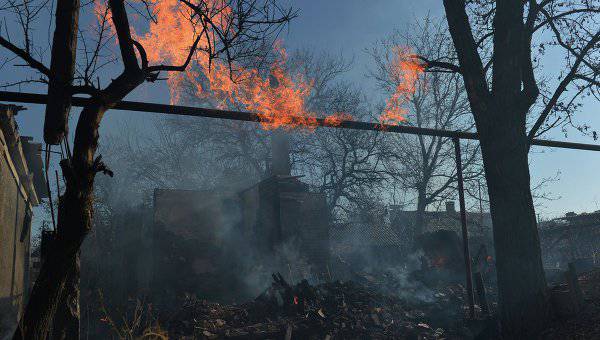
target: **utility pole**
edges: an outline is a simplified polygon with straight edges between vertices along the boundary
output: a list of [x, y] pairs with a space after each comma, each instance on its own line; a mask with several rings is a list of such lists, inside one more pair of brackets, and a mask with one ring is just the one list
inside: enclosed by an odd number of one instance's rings
[[469, 315], [472, 320], [475, 314], [472, 276], [471, 259], [469, 245], [466, 215], [466, 207], [464, 195], [464, 188], [461, 156], [460, 139], [455, 137], [453, 141], [455, 149], [455, 156], [457, 176], [458, 188], [459, 193], [460, 215], [462, 230], [463, 248], [465, 265], [467, 297], [469, 305]]

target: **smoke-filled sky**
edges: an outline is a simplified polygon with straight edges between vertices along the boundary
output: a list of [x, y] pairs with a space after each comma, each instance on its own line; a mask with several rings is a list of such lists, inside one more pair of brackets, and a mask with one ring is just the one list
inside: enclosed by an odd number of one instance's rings
[[[347, 59], [354, 59], [353, 67], [346, 76], [348, 80], [363, 88], [369, 94], [376, 98], [378, 94], [372, 81], [366, 75], [369, 68], [373, 66], [364, 50], [378, 40], [384, 38], [396, 29], [402, 29], [409, 23], [428, 14], [440, 18], [443, 14], [442, 2], [438, 0], [409, 1], [405, 0], [329, 0], [325, 1], [307, 0], [290, 1], [295, 8], [300, 9], [300, 15], [281, 36], [287, 49], [308, 48], [317, 51], [326, 51], [332, 55], [341, 54]], [[548, 184], [547, 190], [561, 199], [546, 202], [537, 210], [541, 215], [549, 217], [561, 215], [569, 211], [582, 212], [600, 210], [599, 180], [597, 174], [600, 167], [600, 153], [583, 151], [534, 148], [531, 158], [533, 183], [544, 177], [553, 177], [560, 171], [559, 181]], [[150, 114], [130, 113], [113, 111], [108, 113], [100, 135], [108, 133], [123, 123], [122, 116], [139, 126], [142, 130], [152, 125], [147, 123], [158, 116]], [[30, 105], [29, 110], [21, 113], [18, 118], [22, 135], [31, 135], [41, 141], [43, 107]], [[126, 99], [168, 103], [168, 91], [165, 85], [145, 84]], [[594, 129], [600, 126], [598, 103], [590, 100], [581, 109], [576, 118], [580, 122], [588, 122]], [[591, 139], [571, 130], [568, 135], [568, 140], [581, 142], [594, 143]], [[566, 140], [562, 131], [552, 131], [544, 137], [549, 139]], [[2, 71], [4, 77], [12, 79], [20, 76], [21, 68], [9, 74], [6, 65]], [[34, 33], [46, 38], [47, 32], [42, 29]], [[552, 65], [554, 56], [550, 55], [544, 62]], [[7, 24], [11, 24], [13, 19], [7, 18]]]

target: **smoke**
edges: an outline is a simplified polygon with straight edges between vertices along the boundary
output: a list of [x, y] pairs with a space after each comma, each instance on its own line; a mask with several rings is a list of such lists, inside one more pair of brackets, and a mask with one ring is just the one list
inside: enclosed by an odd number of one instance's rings
[[345, 224], [338, 224], [332, 227], [332, 253], [335, 276], [346, 280], [353, 280], [364, 284], [385, 294], [397, 296], [411, 302], [419, 303], [424, 302], [428, 303], [435, 301], [435, 290], [424, 283], [420, 274], [423, 269], [422, 264], [425, 254], [422, 250], [412, 250], [409, 240], [392, 230], [387, 219], [381, 214], [367, 214], [373, 216], [375, 220], [369, 218]]
[[[121, 131], [113, 129], [112, 137], [103, 137], [100, 151], [115, 174], [114, 178], [98, 177], [96, 189], [99, 207], [96, 211], [97, 227], [115, 229], [100, 236], [106, 237], [105, 244], [115, 244], [111, 237], [118, 238], [132, 229], [131, 225], [114, 225], [114, 215], [120, 211], [148, 209], [145, 213], [151, 215], [154, 203], [152, 193], [155, 188], [168, 189], [205, 190], [229, 195], [250, 187], [268, 176], [270, 157], [270, 133], [259, 130], [252, 124], [214, 120], [181, 118], [156, 120], [152, 129], [135, 130], [136, 123], [124, 124]], [[225, 294], [227, 300], [241, 301], [254, 298], [271, 284], [273, 272], [280, 272], [291, 284], [305, 279], [315, 284], [324, 279], [356, 279], [355, 273], [369, 272], [378, 276], [383, 275], [396, 286], [387, 293], [425, 300], [430, 299], [431, 293], [410, 274], [418, 268], [418, 254], [407, 255], [407, 242], [390, 229], [389, 221], [369, 220], [365, 224], [375, 228], [376, 240], [349, 234], [340, 236], [339, 243], [348, 248], [347, 252], [339, 252], [339, 244], [333, 245], [332, 252], [337, 261], [331, 263], [326, 275], [315, 275], [317, 271], [306, 258], [297, 239], [286, 239], [267, 251], [261, 246], [266, 235], [257, 234], [254, 225], [247, 225], [238, 199], [227, 200], [212, 219], [220, 221], [211, 244], [217, 245], [218, 251], [208, 258], [225, 286], [231, 287]], [[316, 142], [306, 143], [329, 132], [320, 129], [310, 138], [294, 140], [292, 150], [300, 149], [308, 171], [302, 171], [301, 175], [311, 174], [301, 179], [316, 188], [327, 166], [337, 169], [337, 159], [330, 165], [328, 154], [321, 155], [324, 159], [315, 159]], [[368, 179], [369, 184], [359, 187], [348, 187], [343, 190], [355, 192], [374, 189], [374, 183]], [[184, 257], [193, 258], [205, 250], [192, 247]], [[333, 148], [329, 138], [322, 138], [323, 149]], [[98, 255], [97, 260], [113, 256], [108, 250]], [[295, 170], [304, 166], [293, 154]], [[356, 173], [369, 173], [371, 166], [367, 166]], [[197, 289], [205, 286], [206, 282], [197, 282]], [[184, 240], [173, 238], [176, 245]], [[353, 133], [343, 138], [359, 136]], [[331, 185], [346, 185], [333, 181]], [[193, 201], [181, 203], [193, 206]], [[181, 222], [188, 218], [180, 215]], [[370, 215], [381, 216], [379, 212]], [[339, 174], [342, 179], [347, 174]], [[147, 260], [142, 257], [138, 262]], [[366, 143], [365, 149], [371, 149]]]
[[386, 268], [384, 272], [391, 276], [395, 285], [388, 293], [401, 297], [414, 302], [425, 302], [429, 303], [435, 301], [435, 291], [425, 285], [422, 281], [415, 278], [413, 274], [421, 269], [421, 259], [426, 255], [420, 250], [408, 255], [405, 261], [405, 263], [399, 266], [394, 266]]
[[245, 284], [247, 296], [250, 298], [256, 297], [272, 284], [272, 274], [278, 272], [285, 278], [288, 283], [297, 283], [304, 279], [308, 281], [312, 284], [318, 283], [318, 279], [313, 274], [312, 266], [304, 256], [300, 252], [298, 243], [294, 241], [289, 241], [276, 247], [272, 255], [267, 257], [256, 256], [249, 261], [247, 259], [244, 264], [247, 269], [246, 275], [241, 278]]
[[243, 230], [244, 222], [239, 202], [230, 201], [221, 212], [220, 219], [224, 222], [217, 232], [218, 242], [223, 250], [223, 258], [225, 263], [220, 264], [236, 270], [230, 272], [232, 280], [239, 282], [239, 291], [232, 295], [238, 300], [247, 300], [256, 297], [272, 284], [272, 274], [278, 272], [290, 283], [296, 283], [305, 279], [314, 284], [318, 283], [319, 279], [315, 274], [315, 269], [301, 251], [300, 241], [296, 238], [289, 238], [282, 242], [277, 242], [272, 249], [264, 249], [260, 246], [264, 244], [261, 239], [265, 235], [260, 235], [254, 230]]
[[421, 260], [424, 255], [422, 251], [417, 251], [406, 256], [401, 263], [391, 263], [383, 264], [378, 261], [376, 257], [365, 257], [361, 267], [355, 267], [351, 279], [364, 284], [384, 294], [389, 295], [396, 296], [414, 304], [434, 302], [436, 292], [433, 286], [427, 285], [419, 275], [421, 269]]

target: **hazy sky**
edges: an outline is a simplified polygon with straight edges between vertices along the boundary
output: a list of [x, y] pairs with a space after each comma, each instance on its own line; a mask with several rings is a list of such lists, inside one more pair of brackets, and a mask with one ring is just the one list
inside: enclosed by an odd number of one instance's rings
[[[409, 22], [428, 13], [439, 18], [443, 14], [442, 3], [438, 0], [405, 1], [399, 0], [328, 0], [324, 1], [310, 0], [300, 0], [291, 2], [300, 12], [300, 17], [292, 22], [289, 29], [281, 36], [288, 48], [302, 47], [336, 54], [341, 53], [349, 59], [354, 59], [354, 65], [347, 78], [368, 91], [373, 91], [373, 83], [365, 75], [370, 65], [370, 60], [363, 51], [377, 40], [383, 38], [395, 29], [401, 29]], [[562, 198], [555, 201], [545, 202], [538, 212], [546, 216], [557, 216], [569, 211], [582, 212], [600, 209], [599, 181], [598, 176], [600, 165], [600, 153], [582, 151], [547, 149], [542, 153], [540, 148], [535, 148], [531, 158], [531, 170], [534, 183], [543, 177], [553, 176], [560, 171], [560, 180], [548, 186], [547, 190]], [[39, 106], [30, 106], [29, 110], [21, 113], [18, 118], [22, 134], [31, 135], [41, 141], [42, 115], [43, 109]], [[126, 99], [161, 102], [168, 102], [168, 94], [164, 85], [146, 84]], [[589, 101], [577, 116], [579, 121], [589, 121], [594, 128], [600, 127], [598, 102]], [[103, 123], [102, 134], [109, 132], [121, 123], [120, 117], [133, 115], [114, 111], [109, 113]], [[156, 115], [135, 113], [136, 122], [143, 126], [145, 121], [151, 121]], [[572, 141], [594, 142], [589, 138], [572, 131], [567, 138]], [[566, 140], [560, 131], [553, 131], [544, 137], [549, 139]], [[18, 76], [18, 72], [8, 76], [5, 69], [1, 72], [9, 77]]]

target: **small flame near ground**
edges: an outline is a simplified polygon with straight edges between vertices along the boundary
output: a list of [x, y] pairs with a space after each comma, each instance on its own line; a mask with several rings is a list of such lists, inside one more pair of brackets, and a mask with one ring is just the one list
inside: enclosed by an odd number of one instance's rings
[[[299, 74], [289, 72], [287, 54], [280, 41], [275, 42], [275, 59], [269, 68], [268, 75], [260, 74], [259, 70], [252, 68], [246, 68], [236, 64], [230, 65], [218, 59], [211, 60], [205, 51], [217, 49], [215, 39], [208, 40], [204, 34], [200, 39], [197, 51], [193, 57], [193, 63], [183, 72], [171, 72], [167, 79], [172, 104], [182, 102], [182, 95], [189, 95], [191, 91], [197, 97], [210, 102], [219, 109], [242, 109], [258, 113], [262, 127], [268, 130], [301, 128], [312, 132], [317, 126], [317, 114], [306, 109], [306, 103], [312, 92], [313, 81]], [[159, 0], [151, 3], [156, 20], [150, 22], [145, 32], [133, 31], [133, 38], [145, 47], [150, 64], [168, 64], [179, 65], [183, 64], [198, 33], [197, 26], [192, 11], [179, 0]], [[417, 79], [424, 71], [424, 66], [416, 61], [409, 48], [398, 46], [393, 48], [394, 56], [389, 69], [390, 77], [397, 84], [391, 96], [386, 101], [385, 107], [379, 118], [380, 124], [397, 125], [405, 120], [407, 111], [404, 107], [415, 92]], [[213, 22], [217, 23], [222, 31], [235, 29], [228, 26], [233, 12], [226, 1], [222, 0], [203, 1], [203, 5]], [[340, 112], [324, 116], [324, 125], [334, 127], [340, 126], [343, 121], [353, 120], [351, 114]], [[98, 0], [95, 4], [95, 11], [99, 22], [110, 16], [106, 2]]]
[[437, 256], [439, 257], [434, 258], [431, 263], [432, 267], [438, 268], [442, 268], [445, 267], [446, 264], [448, 259], [446, 257], [442, 256]]

